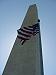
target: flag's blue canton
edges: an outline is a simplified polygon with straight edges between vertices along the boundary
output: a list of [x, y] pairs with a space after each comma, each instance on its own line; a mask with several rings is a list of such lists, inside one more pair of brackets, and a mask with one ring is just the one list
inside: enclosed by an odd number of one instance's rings
[[31, 26], [20, 28], [21, 29], [17, 30], [18, 34], [17, 37], [22, 40], [20, 40], [20, 41], [22, 45], [23, 45], [25, 41], [30, 39], [32, 35], [34, 36], [38, 33], [39, 33], [40, 28], [39, 27], [39, 23], [36, 24]]

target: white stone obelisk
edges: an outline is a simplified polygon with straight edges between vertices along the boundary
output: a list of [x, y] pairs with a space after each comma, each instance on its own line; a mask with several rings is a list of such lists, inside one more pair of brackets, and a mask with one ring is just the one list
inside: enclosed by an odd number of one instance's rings
[[37, 9], [36, 4], [29, 6], [29, 8], [22, 24], [21, 28], [18, 30], [16, 31], [18, 31], [18, 35], [17, 36], [11, 52], [6, 65], [2, 75], [44, 75], [43, 72], [43, 66], [42, 53], [41, 42], [40, 29], [39, 24], [38, 13]]

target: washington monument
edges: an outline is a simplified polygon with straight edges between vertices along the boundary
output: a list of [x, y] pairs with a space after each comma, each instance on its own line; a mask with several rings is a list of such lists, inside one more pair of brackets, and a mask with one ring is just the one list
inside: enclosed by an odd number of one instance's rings
[[7, 62], [2, 75], [44, 75], [43, 70], [43, 66], [42, 51], [41, 41], [40, 28], [40, 21], [38, 16], [38, 12], [36, 4], [32, 4], [34, 5], [30, 5], [27, 12], [22, 24], [20, 28], [20, 29], [17, 30], [17, 34], [18, 33], [14, 44], [10, 54]]

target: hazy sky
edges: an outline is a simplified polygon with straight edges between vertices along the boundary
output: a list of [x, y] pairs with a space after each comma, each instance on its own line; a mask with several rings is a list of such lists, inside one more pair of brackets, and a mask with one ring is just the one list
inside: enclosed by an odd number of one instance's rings
[[0, 0], [0, 75], [2, 75], [3, 70], [5, 66], [7, 60], [10, 52], [11, 50], [17, 35], [17, 29], [20, 28], [21, 25], [27, 10], [30, 4], [31, 5], [36, 3], [38, 8], [38, 14], [41, 22], [40, 23], [41, 33], [42, 45], [43, 57], [44, 71], [44, 75], [56, 75], [56, 0]]

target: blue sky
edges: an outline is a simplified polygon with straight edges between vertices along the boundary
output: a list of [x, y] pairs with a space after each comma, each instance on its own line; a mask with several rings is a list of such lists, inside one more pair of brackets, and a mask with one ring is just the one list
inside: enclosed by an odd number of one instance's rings
[[56, 0], [0, 0], [0, 75], [2, 75], [3, 70], [5, 66], [7, 60], [9, 56], [9, 54], [12, 48], [17, 35], [17, 29], [20, 28], [21, 24], [22, 26], [22, 22], [29, 6], [30, 5], [35, 4], [36, 2], [38, 9], [38, 13], [40, 20], [41, 36], [42, 44], [43, 58], [44, 70], [44, 74], [47, 75], [56, 75], [56, 58], [55, 60], [56, 54]]

